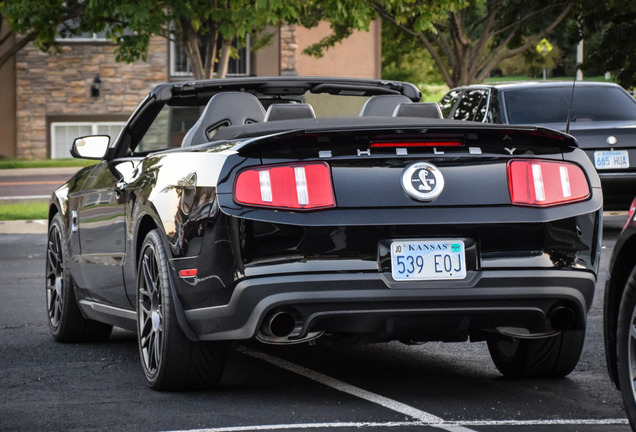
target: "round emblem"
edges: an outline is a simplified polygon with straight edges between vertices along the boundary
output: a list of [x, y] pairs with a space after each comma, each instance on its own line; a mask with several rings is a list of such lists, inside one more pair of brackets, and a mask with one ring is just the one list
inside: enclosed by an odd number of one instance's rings
[[430, 201], [435, 199], [442, 193], [444, 186], [444, 179], [440, 170], [432, 164], [425, 162], [417, 162], [408, 166], [404, 171], [402, 175], [402, 186], [406, 194], [412, 198], [422, 201]]
[[612, 146], [616, 145], [617, 141], [617, 138], [614, 136], [609, 136], [606, 141], [610, 146]]

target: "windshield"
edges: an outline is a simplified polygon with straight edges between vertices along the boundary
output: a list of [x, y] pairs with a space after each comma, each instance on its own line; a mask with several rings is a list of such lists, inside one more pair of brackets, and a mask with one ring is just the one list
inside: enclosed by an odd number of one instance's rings
[[[506, 90], [504, 94], [505, 106], [510, 124], [566, 123], [569, 104], [572, 93], [572, 87], [554, 87], [552, 88], [538, 88]], [[573, 95], [571, 121], [607, 121], [636, 120], [636, 101], [620, 88], [606, 87], [576, 87]]]

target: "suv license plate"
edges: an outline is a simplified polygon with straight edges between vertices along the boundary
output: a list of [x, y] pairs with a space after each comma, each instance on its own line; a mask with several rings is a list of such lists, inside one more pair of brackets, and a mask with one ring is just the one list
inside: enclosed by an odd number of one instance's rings
[[401, 241], [391, 243], [391, 250], [392, 274], [394, 280], [443, 280], [462, 279], [466, 278], [465, 247], [463, 241], [457, 240], [437, 240], [433, 241]]
[[620, 151], [594, 151], [594, 160], [596, 169], [624, 169], [629, 168], [629, 156], [627, 151], [622, 150]]

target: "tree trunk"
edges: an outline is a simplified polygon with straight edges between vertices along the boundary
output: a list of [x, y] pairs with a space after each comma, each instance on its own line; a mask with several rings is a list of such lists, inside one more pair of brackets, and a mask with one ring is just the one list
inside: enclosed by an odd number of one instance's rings
[[180, 21], [181, 27], [181, 40], [186, 51], [190, 66], [195, 79], [201, 79], [205, 78], [204, 70], [201, 53], [199, 46], [197, 34], [192, 25], [189, 21], [183, 19]]
[[232, 40], [227, 40], [223, 40], [223, 42], [220, 56], [219, 57], [219, 66], [217, 72], [217, 78], [225, 78], [227, 74], [229, 62], [230, 54], [232, 46]]

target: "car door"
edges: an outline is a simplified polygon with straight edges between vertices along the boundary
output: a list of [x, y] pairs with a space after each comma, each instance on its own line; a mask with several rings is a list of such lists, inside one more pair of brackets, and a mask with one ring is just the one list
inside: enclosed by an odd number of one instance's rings
[[101, 162], [86, 180], [72, 215], [73, 229], [79, 233], [80, 254], [79, 261], [82, 288], [88, 291], [93, 300], [117, 307], [130, 308], [131, 304], [125, 294], [123, 268], [126, 258], [126, 177], [131, 177], [135, 161]]

